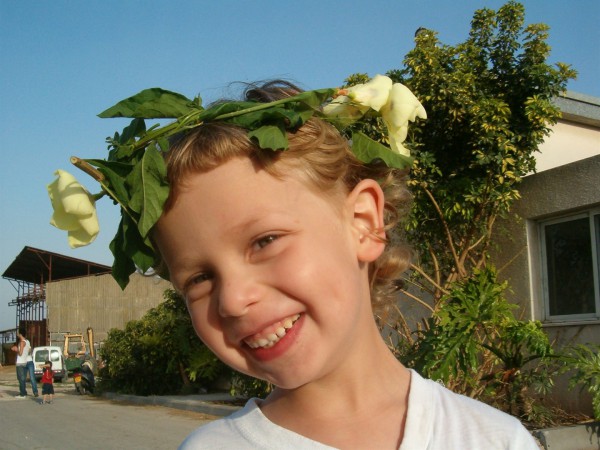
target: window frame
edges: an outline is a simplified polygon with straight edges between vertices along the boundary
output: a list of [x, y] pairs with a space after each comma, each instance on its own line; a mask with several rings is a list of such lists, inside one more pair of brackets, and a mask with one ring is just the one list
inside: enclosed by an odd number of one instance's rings
[[[596, 321], [600, 320], [600, 208], [592, 208], [592, 209], [539, 221], [538, 226], [539, 240], [541, 263], [541, 271], [543, 314], [544, 322], [557, 322]], [[595, 312], [591, 313], [552, 315], [550, 313], [550, 305], [549, 284], [548, 265], [546, 243], [546, 226], [577, 220], [583, 218], [587, 218], [589, 222], [593, 275], [594, 297]]]

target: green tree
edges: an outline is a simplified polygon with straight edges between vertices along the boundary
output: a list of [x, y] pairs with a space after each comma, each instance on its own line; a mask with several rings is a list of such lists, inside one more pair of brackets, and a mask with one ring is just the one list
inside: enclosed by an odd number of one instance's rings
[[455, 46], [443, 45], [432, 30], [420, 30], [415, 37], [415, 47], [405, 56], [403, 69], [389, 72], [392, 78], [409, 86], [422, 101], [428, 113], [428, 120], [419, 122], [413, 130], [415, 161], [410, 183], [415, 199], [406, 228], [407, 236], [418, 256], [408, 281], [419, 289], [405, 290], [405, 294], [431, 299], [432, 315], [410, 349], [417, 367], [430, 377], [442, 379], [457, 391], [479, 398], [522, 418], [539, 421], [544, 415], [536, 415], [532, 407], [530, 387], [537, 386], [547, 389], [553, 384], [547, 369], [553, 351], [538, 322], [516, 320], [503, 293], [507, 286], [497, 280], [495, 271], [489, 264], [494, 227], [498, 218], [506, 216], [519, 196], [518, 186], [524, 176], [535, 171], [535, 153], [561, 114], [551, 100], [564, 92], [568, 80], [577, 74], [566, 64], [549, 65], [548, 27], [544, 24], [524, 25], [524, 6], [511, 0], [496, 11], [485, 9], [475, 11], [468, 40]]
[[148, 311], [140, 320], [129, 321], [124, 330], [114, 329], [110, 331], [100, 353], [105, 365], [101, 370], [101, 389], [140, 395], [160, 395], [194, 391], [207, 386], [220, 375], [229, 374], [229, 370], [197, 337], [183, 300], [172, 290], [166, 290], [164, 294], [164, 302]]
[[[405, 235], [417, 256], [401, 290], [404, 295], [428, 307], [431, 316], [417, 326], [417, 334], [402, 316], [395, 327], [399, 334], [399, 358], [414, 364], [429, 377], [443, 380], [456, 390], [491, 402], [521, 417], [529, 413], [526, 399], [528, 387], [540, 381], [545, 388], [552, 384], [541, 362], [546, 362], [552, 353], [547, 339], [537, 322], [516, 320], [503, 292], [508, 287], [496, 279], [496, 270], [489, 266], [493, 232], [498, 218], [506, 216], [519, 196], [518, 188], [523, 176], [535, 171], [535, 153], [561, 114], [551, 100], [565, 91], [567, 81], [577, 73], [564, 63], [549, 65], [548, 27], [543, 24], [524, 25], [524, 5], [510, 0], [496, 11], [485, 8], [474, 12], [468, 39], [456, 45], [442, 44], [433, 30], [419, 29], [415, 36], [415, 46], [404, 58], [402, 68], [387, 72], [390, 78], [409, 87], [421, 101], [429, 118], [411, 125], [407, 142], [415, 159], [409, 182], [415, 200], [405, 225]], [[386, 141], [385, 130], [376, 119], [362, 126], [362, 130], [375, 139]], [[365, 82], [365, 74], [354, 74], [345, 81], [349, 85]]]
[[433, 30], [420, 30], [415, 37], [415, 47], [405, 56], [403, 68], [389, 72], [392, 78], [407, 85], [423, 101], [429, 120], [418, 122], [411, 135], [415, 157], [410, 183], [415, 199], [406, 227], [407, 237], [418, 257], [407, 285], [418, 287], [404, 290], [406, 294], [430, 301], [432, 315], [410, 349], [417, 365], [428, 376], [442, 379], [458, 391], [477, 397], [523, 418], [533, 418], [528, 388], [535, 384], [548, 388], [552, 383], [545, 365], [553, 352], [538, 322], [516, 320], [503, 294], [506, 285], [498, 281], [494, 270], [489, 266], [493, 232], [498, 218], [506, 216], [519, 196], [518, 186], [524, 175], [535, 171], [535, 153], [561, 114], [551, 100], [564, 92], [568, 80], [577, 74], [566, 64], [549, 65], [548, 27], [543, 24], [524, 25], [524, 6], [511, 0], [496, 11], [482, 8], [474, 13], [468, 40], [453, 46], [441, 44]]
[[405, 56], [403, 69], [389, 71], [390, 78], [407, 85], [421, 100], [428, 112], [428, 121], [418, 121], [413, 130], [412, 141], [416, 160], [411, 175], [411, 185], [415, 200], [407, 228], [409, 241], [418, 250], [419, 260], [415, 266], [421, 287], [438, 299], [444, 294], [449, 283], [468, 277], [487, 263], [494, 225], [498, 217], [506, 215], [519, 195], [518, 186], [523, 176], [535, 170], [535, 153], [559, 117], [559, 111], [551, 100], [565, 91], [567, 80], [575, 77], [576, 72], [564, 63], [549, 65], [548, 27], [543, 24], [524, 25], [524, 6], [511, 0], [497, 11], [482, 9], [475, 12], [468, 39], [463, 43], [452, 46], [442, 44], [434, 31], [421, 29], [416, 35], [414, 48]]

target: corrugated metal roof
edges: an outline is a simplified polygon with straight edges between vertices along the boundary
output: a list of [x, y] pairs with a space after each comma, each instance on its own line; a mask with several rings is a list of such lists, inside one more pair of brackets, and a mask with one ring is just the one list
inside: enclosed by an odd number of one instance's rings
[[55, 253], [26, 246], [5, 271], [1, 277], [8, 279], [33, 283], [38, 284], [43, 284], [49, 281], [52, 281], [98, 274], [111, 273], [111, 267], [88, 261], [78, 259]]

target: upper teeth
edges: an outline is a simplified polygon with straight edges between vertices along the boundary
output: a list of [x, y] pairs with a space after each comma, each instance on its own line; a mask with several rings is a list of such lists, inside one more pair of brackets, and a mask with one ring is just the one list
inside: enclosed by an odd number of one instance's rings
[[290, 329], [300, 316], [298, 313], [281, 321], [276, 324], [265, 333], [261, 333], [259, 338], [256, 334], [254, 337], [246, 339], [245, 343], [252, 348], [269, 348], [275, 345], [279, 340], [285, 336], [288, 329]]

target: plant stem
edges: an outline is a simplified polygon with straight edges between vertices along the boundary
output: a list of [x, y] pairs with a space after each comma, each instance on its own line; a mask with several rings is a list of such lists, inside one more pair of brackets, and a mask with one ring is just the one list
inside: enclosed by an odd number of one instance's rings
[[75, 156], [70, 156], [70, 162], [78, 168], [83, 171], [89, 175], [97, 181], [102, 184], [105, 179], [104, 175], [99, 171], [84, 160]]
[[108, 186], [105, 182], [106, 180], [105, 176], [98, 170], [92, 166], [86, 161], [73, 155], [70, 159], [70, 161], [73, 165], [92, 177], [100, 184], [104, 192], [95, 195], [94, 198], [98, 199], [107, 194], [120, 205], [123, 211], [137, 224], [137, 220], [133, 217], [127, 207], [123, 204], [112, 190]]

